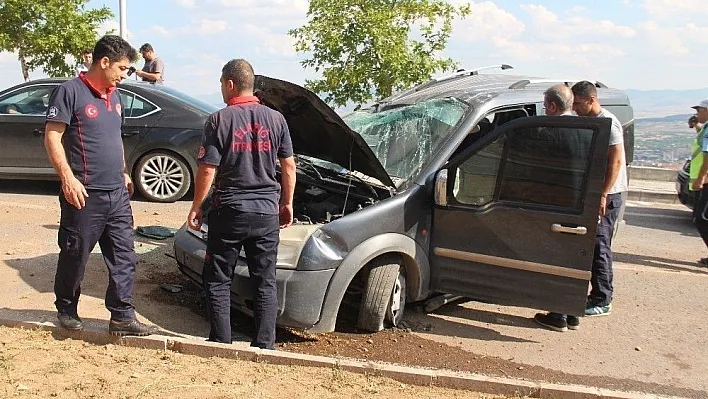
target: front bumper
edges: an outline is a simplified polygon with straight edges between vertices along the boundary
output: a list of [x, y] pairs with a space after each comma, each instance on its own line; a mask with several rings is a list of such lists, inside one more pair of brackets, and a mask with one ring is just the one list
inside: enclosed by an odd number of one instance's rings
[[689, 171], [686, 165], [684, 168], [680, 170], [677, 175], [676, 186], [677, 195], [681, 203], [687, 206], [692, 209], [695, 204], [697, 200], [697, 192], [690, 191], [689, 184]]
[[[285, 269], [277, 269], [276, 273], [278, 306], [277, 324], [302, 329], [309, 329], [319, 321], [325, 294], [335, 270], [304, 271]], [[174, 254], [180, 271], [201, 286], [204, 259], [207, 244], [184, 226], [175, 233]], [[244, 257], [239, 257], [234, 272], [231, 290], [231, 296], [232, 306], [249, 315], [253, 315], [253, 291], [249, 283], [249, 276], [248, 269]]]

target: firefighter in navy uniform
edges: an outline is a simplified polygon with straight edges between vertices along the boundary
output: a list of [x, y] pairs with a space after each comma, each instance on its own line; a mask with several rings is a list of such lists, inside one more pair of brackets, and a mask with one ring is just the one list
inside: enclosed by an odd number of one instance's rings
[[156, 327], [143, 324], [136, 320], [132, 296], [135, 279], [136, 255], [134, 251], [132, 210], [130, 204], [133, 186], [126, 171], [121, 133], [123, 115], [120, 96], [114, 89], [125, 77], [125, 72], [136, 57], [136, 51], [120, 36], [108, 35], [100, 39], [93, 50], [93, 60], [89, 70], [57, 87], [50, 99], [46, 115], [45, 146], [51, 162], [61, 180], [61, 194], [59, 198], [61, 213], [58, 241], [60, 249], [54, 287], [59, 324], [66, 329], [80, 330], [84, 327], [77, 310], [86, 263], [95, 244], [99, 244], [108, 269], [109, 281], [104, 304], [110, 312], [109, 332], [113, 335], [147, 335], [157, 331]]
[[[202, 146], [198, 154], [199, 168], [195, 182], [194, 200], [188, 218], [189, 227], [198, 231], [202, 223], [201, 206], [216, 176], [211, 210], [209, 214], [209, 234], [202, 278], [207, 297], [207, 308], [211, 326], [209, 341], [232, 343], [230, 317], [230, 289], [236, 261], [243, 246], [253, 293], [253, 306], [256, 331], [250, 346], [274, 350], [277, 309], [276, 264], [280, 229], [290, 226], [293, 220], [293, 200], [295, 181], [295, 165], [290, 134], [283, 115], [261, 104], [253, 94], [254, 76], [253, 68], [246, 60], [231, 60], [222, 68], [221, 87], [224, 102], [229, 105], [211, 115], [205, 125]], [[276, 179], [276, 161], [280, 161], [281, 185]]]

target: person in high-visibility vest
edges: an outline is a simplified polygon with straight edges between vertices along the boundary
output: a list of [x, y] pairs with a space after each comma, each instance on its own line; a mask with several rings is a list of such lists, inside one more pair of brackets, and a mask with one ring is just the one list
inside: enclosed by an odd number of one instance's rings
[[[708, 153], [708, 141], [706, 138], [708, 131], [708, 98], [703, 100], [698, 105], [691, 107], [696, 110], [697, 123], [703, 124], [696, 137], [696, 142], [690, 167], [690, 175], [691, 181], [690, 188], [695, 191], [700, 191], [697, 204], [694, 207], [694, 222], [705, 244], [708, 248], [708, 185], [706, 179], [708, 175], [708, 162], [705, 162], [706, 153]], [[708, 267], [708, 257], [698, 260], [699, 265]]]

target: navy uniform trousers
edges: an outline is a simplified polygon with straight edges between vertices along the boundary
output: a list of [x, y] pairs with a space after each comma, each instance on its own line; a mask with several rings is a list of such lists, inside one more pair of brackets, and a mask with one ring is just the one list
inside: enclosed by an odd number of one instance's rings
[[58, 235], [58, 243], [60, 250], [54, 286], [56, 298], [55, 304], [59, 313], [77, 315], [77, 307], [86, 265], [90, 254], [98, 241], [104, 260], [108, 268], [109, 280], [105, 298], [105, 305], [110, 312], [112, 320], [123, 321], [135, 319], [132, 297], [135, 278], [136, 255], [134, 251], [133, 220], [129, 194], [125, 186], [111, 191], [90, 190], [85, 201], [85, 207], [79, 210], [65, 200], [64, 195], [60, 194], [61, 219]]
[[256, 331], [250, 346], [266, 349], [274, 349], [277, 311], [278, 313], [276, 274], [277, 251], [279, 242], [279, 215], [272, 215], [240, 212], [224, 206], [219, 208], [212, 208], [208, 216], [208, 228], [207, 249], [202, 277], [207, 301], [207, 310], [211, 326], [209, 340], [224, 343], [232, 343], [230, 315], [231, 304], [230, 291], [234, 269], [242, 247], [245, 252], [249, 273], [249, 280], [253, 296], [253, 311]]

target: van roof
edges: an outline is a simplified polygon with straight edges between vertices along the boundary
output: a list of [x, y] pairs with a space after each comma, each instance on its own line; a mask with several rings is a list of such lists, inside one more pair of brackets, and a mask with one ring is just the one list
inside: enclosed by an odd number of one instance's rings
[[[445, 77], [437, 78], [407, 90], [400, 92], [380, 101], [377, 108], [382, 109], [421, 102], [429, 99], [450, 97], [454, 97], [466, 102], [480, 104], [495, 99], [499, 102], [517, 103], [542, 99], [544, 91], [555, 84], [564, 83], [571, 85], [583, 79], [546, 78], [520, 75], [498, 74], [480, 74], [474, 71], [467, 73], [463, 71]], [[629, 105], [629, 99], [624, 91], [617, 89], [610, 88], [601, 82], [595, 81], [599, 99], [604, 105], [615, 104]]]

